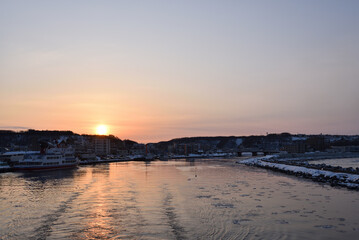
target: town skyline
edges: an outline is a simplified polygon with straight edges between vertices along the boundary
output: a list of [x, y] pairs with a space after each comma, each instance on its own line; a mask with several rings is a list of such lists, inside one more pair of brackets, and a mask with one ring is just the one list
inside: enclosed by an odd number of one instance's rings
[[[300, 136], [326, 136], [349, 137], [358, 137], [359, 134], [341, 134], [319, 133], [295, 133], [287, 131], [279, 132], [267, 132], [263, 134], [234, 135], [203, 135], [185, 136], [181, 136], [168, 139], [164, 139], [157, 141], [142, 142], [135, 139], [126, 138], [107, 132], [97, 133], [99, 132], [87, 133], [81, 133], [70, 130], [48, 129], [32, 129], [28, 128], [24, 129], [12, 128], [8, 128], [6, 129], [0, 129], [0, 133], [4, 134], [8, 133], [20, 134], [33, 132], [34, 133], [56, 133], [61, 135], [61, 133], [65, 134], [65, 135], [70, 133], [74, 135], [84, 136], [105, 137], [116, 138], [120, 140], [127, 140], [135, 142], [141, 144], [154, 144], [164, 142], [169, 142], [174, 140], [185, 139], [208, 138], [238, 138], [257, 137], [261, 137], [281, 135]], [[101, 127], [104, 125], [100, 125]]]

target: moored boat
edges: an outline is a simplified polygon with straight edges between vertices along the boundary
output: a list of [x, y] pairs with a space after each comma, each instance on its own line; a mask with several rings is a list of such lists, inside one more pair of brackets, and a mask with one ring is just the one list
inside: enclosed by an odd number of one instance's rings
[[74, 156], [74, 150], [70, 147], [60, 147], [58, 146], [49, 148], [47, 145], [46, 147], [42, 147], [41, 153], [33, 153], [24, 155], [23, 159], [20, 159], [18, 162], [14, 163], [13, 168], [16, 170], [40, 170], [53, 169], [70, 168], [75, 167], [79, 164], [79, 160]]

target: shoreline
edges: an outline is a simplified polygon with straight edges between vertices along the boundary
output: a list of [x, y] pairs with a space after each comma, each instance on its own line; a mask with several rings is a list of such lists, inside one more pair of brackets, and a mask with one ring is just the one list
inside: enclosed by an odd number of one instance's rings
[[290, 154], [283, 154], [275, 155], [278, 162], [284, 162], [305, 161], [312, 161], [330, 159], [352, 158], [359, 158], [359, 153], [351, 152], [340, 152], [336, 153], [320, 152], [312, 152], [314, 153], [310, 153]]
[[[183, 155], [183, 156], [178, 155], [167, 159], [163, 159], [155, 158], [151, 159], [141, 158], [137, 158], [131, 159], [133, 158], [115, 159], [105, 159], [97, 161], [87, 161], [79, 162], [78, 166], [94, 165], [101, 164], [109, 163], [126, 162], [143, 162], [162, 161], [166, 161], [182, 159], [187, 159], [191, 160], [198, 159], [204, 159], [209, 158], [213, 159], [222, 158], [236, 158], [235, 156], [215, 155], [216, 156], [206, 155], [193, 155], [187, 156]], [[18, 172], [29, 171], [33, 171], [31, 170], [22, 170], [11, 167], [3, 167], [1, 168], [0, 169], [0, 173], [13, 172], [20, 171]], [[41, 169], [36, 171], [46, 171], [61, 170], [61, 168], [54, 168], [52, 169]]]
[[[359, 191], [359, 169], [335, 167], [329, 165], [321, 164], [310, 164], [306, 162], [311, 160], [301, 158], [300, 161], [296, 158], [296, 160], [288, 159], [285, 160], [275, 155], [271, 155], [269, 156], [252, 158], [245, 160], [237, 161], [237, 163], [252, 166], [263, 168], [288, 174], [289, 175], [301, 177], [310, 179], [317, 182], [321, 182], [329, 184], [332, 186], [337, 186], [346, 187], [346, 188]], [[339, 156], [334, 156], [330, 159], [335, 159]]]

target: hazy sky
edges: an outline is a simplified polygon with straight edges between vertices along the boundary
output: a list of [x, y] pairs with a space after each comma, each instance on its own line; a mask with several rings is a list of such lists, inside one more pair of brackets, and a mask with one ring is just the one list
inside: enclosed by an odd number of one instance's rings
[[108, 125], [111, 133], [123, 139], [128, 138], [142, 142], [157, 141], [186, 136], [241, 135], [262, 134], [269, 132], [359, 134], [359, 1], [302, 0], [294, 1], [208, 1], [187, 0], [181, 1], [107, 1], [73, 0], [33, 1], [0, 0], [0, 128], [25, 128], [71, 130], [78, 133], [93, 133], [98, 124]]

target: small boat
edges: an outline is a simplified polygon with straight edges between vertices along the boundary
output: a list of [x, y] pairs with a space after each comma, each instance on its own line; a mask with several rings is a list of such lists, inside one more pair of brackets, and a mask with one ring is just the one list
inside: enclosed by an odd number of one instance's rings
[[129, 156], [129, 160], [136, 161], [145, 161], [146, 159], [145, 155], [138, 154], [136, 155], [131, 155]]
[[99, 163], [101, 162], [101, 158], [97, 156], [93, 153], [82, 153], [84, 154], [80, 154], [79, 157], [80, 160], [79, 163], [81, 165], [94, 164]]

